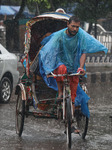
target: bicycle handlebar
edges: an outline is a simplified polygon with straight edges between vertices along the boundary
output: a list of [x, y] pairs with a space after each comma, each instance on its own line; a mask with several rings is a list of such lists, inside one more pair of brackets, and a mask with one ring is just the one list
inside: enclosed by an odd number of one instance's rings
[[62, 77], [67, 76], [78, 76], [82, 75], [83, 77], [84, 73], [81, 73], [80, 71], [76, 73], [66, 74], [54, 74], [52, 71], [51, 74], [47, 75], [47, 77], [61, 77], [64, 76]]

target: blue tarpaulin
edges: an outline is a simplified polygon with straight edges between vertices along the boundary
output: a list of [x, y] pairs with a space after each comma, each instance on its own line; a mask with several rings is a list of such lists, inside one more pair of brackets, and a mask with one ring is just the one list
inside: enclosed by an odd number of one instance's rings
[[48, 37], [44, 39], [41, 43], [44, 46], [41, 50], [39, 54], [41, 64], [46, 75], [47, 74], [48, 74], [57, 68], [59, 65], [64, 64], [66, 65], [67, 69], [68, 72], [72, 72], [72, 73], [77, 71], [78, 67], [80, 67], [80, 58], [83, 52], [84, 53], [95, 53], [100, 51], [104, 51], [106, 54], [108, 50], [106, 47], [97, 40], [80, 28], [79, 29], [78, 34], [73, 37], [69, 37], [65, 32], [66, 28], [64, 29], [59, 31], [52, 34]]
[[[7, 15], [14, 16], [19, 12], [20, 6], [13, 6], [1, 5], [0, 8], [0, 15]], [[34, 15], [30, 13], [27, 7], [25, 7], [25, 9], [23, 13], [24, 16], [28, 18], [34, 17]]]
[[10, 6], [12, 10], [16, 13], [19, 11], [20, 7], [21, 6]]
[[12, 6], [1, 5], [0, 8], [0, 15], [15, 15], [15, 11], [10, 7]]

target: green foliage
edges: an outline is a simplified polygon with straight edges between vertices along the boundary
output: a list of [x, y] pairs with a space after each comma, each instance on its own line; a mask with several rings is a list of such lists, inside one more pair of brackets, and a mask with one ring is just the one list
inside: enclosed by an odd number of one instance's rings
[[49, 0], [27, 0], [27, 5], [29, 9], [33, 12], [35, 12], [37, 8], [37, 6], [39, 10], [37, 10], [41, 13], [50, 9], [50, 5], [48, 1]]
[[111, 10], [112, 6], [112, 1], [110, 0], [75, 0], [76, 3], [77, 1], [77, 7], [74, 11], [74, 14], [78, 16], [79, 16], [79, 19], [80, 17], [82, 21], [92, 22], [96, 22], [96, 20], [100, 18], [104, 18]]
[[29, 8], [30, 9], [35, 11], [36, 7], [37, 4], [40, 12], [41, 13], [51, 11], [55, 11], [57, 8], [62, 7], [67, 7], [69, 2], [69, 0], [64, 1], [66, 0], [27, 0], [27, 4]]
[[[36, 12], [36, 8], [41, 13], [49, 11], [53, 11], [60, 7], [64, 8], [68, 8], [69, 5], [72, 6], [74, 5], [74, 2], [77, 6], [73, 13], [78, 16], [83, 21], [91, 22], [96, 22], [96, 20], [102, 17], [104, 17], [111, 11], [112, 13], [111, 7], [112, 9], [112, 0], [25, 0], [28, 2], [26, 3], [28, 7], [32, 12]], [[22, 0], [4, 0], [0, 1], [3, 2], [0, 4], [15, 5], [21, 5]]]
[[105, 18], [107, 15], [108, 14], [111, 12], [112, 12], [111, 7], [112, 9], [112, 1], [110, 0], [73, 0], [76, 4], [77, 2], [77, 6], [75, 10], [74, 9], [74, 14], [77, 16], [83, 21], [89, 22], [90, 24], [88, 31], [89, 32], [91, 31], [92, 27], [92, 23], [95, 23], [94, 34], [95, 37], [97, 37], [97, 28], [96, 23], [97, 25], [97, 20], [101, 18]]
[[19, 6], [21, 4], [21, 0], [20, 1], [16, 0], [0, 0], [1, 3], [0, 4], [3, 5], [12, 5]]

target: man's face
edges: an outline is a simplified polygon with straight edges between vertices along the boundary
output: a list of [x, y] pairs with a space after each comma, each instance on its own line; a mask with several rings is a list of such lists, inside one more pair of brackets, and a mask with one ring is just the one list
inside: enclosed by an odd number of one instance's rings
[[75, 36], [76, 35], [78, 31], [80, 26], [80, 22], [75, 22], [72, 20], [70, 24], [69, 22], [67, 23], [68, 29], [68, 35], [71, 36]]

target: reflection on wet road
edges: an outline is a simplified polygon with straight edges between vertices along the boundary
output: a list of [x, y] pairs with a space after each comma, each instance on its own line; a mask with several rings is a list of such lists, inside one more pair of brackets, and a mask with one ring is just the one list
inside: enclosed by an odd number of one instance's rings
[[[15, 125], [15, 109], [16, 97], [14, 94], [9, 104], [0, 104], [0, 150], [67, 150], [66, 140], [66, 136], [64, 133], [64, 127], [62, 123], [61, 123], [57, 120], [39, 119], [32, 117], [25, 118], [25, 124], [23, 133], [21, 138], [16, 134]], [[112, 125], [111, 121], [112, 121], [109, 117], [112, 113], [112, 97], [111, 93], [112, 87], [109, 83], [109, 85], [100, 85], [100, 87], [95, 86], [99, 89], [97, 89], [93, 86], [91, 86], [90, 96], [92, 97], [89, 104], [90, 112], [91, 115], [89, 124], [88, 133], [86, 137], [86, 140], [82, 140], [80, 136], [78, 135], [73, 134], [72, 137], [72, 150], [111, 150], [112, 148]], [[105, 90], [108, 89], [107, 91]]]

